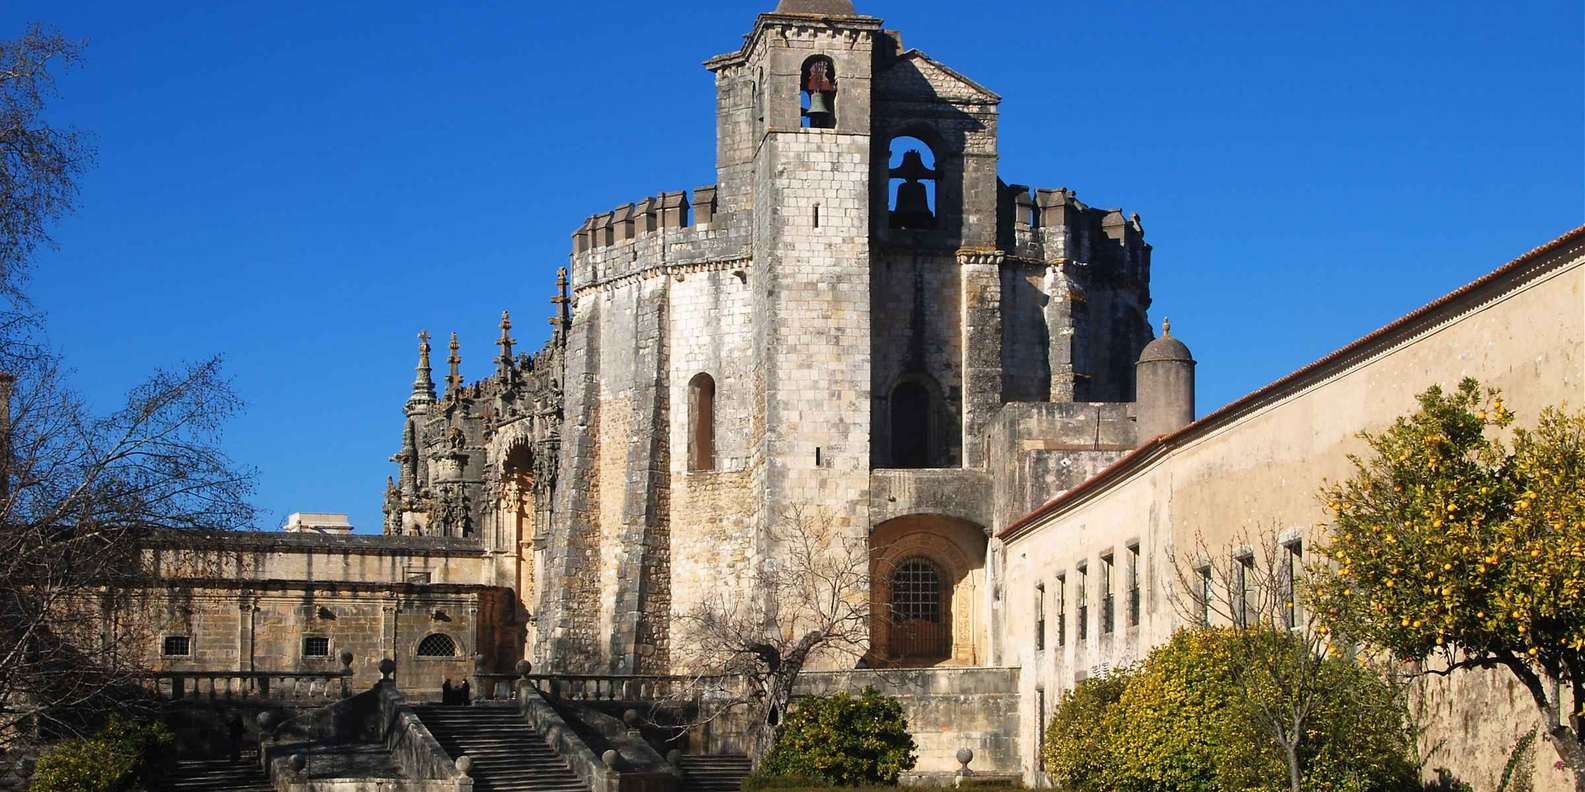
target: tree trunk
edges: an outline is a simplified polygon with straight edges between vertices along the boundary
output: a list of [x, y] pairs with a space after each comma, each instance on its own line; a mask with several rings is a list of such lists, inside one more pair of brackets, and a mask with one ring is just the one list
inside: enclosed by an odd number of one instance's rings
[[1572, 730], [1561, 726], [1546, 730], [1545, 738], [1551, 743], [1563, 764], [1572, 773], [1573, 785], [1576, 792], [1585, 792], [1585, 746], [1581, 745]]
[[1290, 792], [1302, 792], [1301, 785], [1301, 772], [1296, 742], [1284, 744], [1286, 762], [1288, 767], [1290, 784]]

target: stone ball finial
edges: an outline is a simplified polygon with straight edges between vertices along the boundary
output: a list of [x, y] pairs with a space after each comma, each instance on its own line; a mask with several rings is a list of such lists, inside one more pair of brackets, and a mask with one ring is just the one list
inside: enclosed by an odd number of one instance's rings
[[666, 756], [668, 763], [674, 766], [680, 766], [681, 761], [683, 754], [680, 749], [674, 748], [668, 752]]
[[381, 674], [383, 679], [388, 680], [392, 678], [396, 670], [397, 666], [396, 662], [390, 658], [383, 658], [378, 665], [378, 669]]
[[969, 765], [975, 756], [973, 750], [967, 747], [962, 747], [956, 753], [956, 759], [962, 766], [959, 772], [964, 772], [968, 771]]
[[623, 714], [623, 721], [629, 729], [637, 729], [640, 721], [640, 715], [636, 709], [627, 709]]
[[471, 777], [471, 771], [473, 768], [474, 760], [469, 756], [465, 754], [455, 761], [456, 770], [463, 775]]
[[515, 665], [515, 672], [521, 677], [528, 677], [532, 672], [533, 666], [528, 660], [520, 660]]
[[276, 720], [275, 712], [267, 711], [262, 711], [256, 717], [256, 721], [262, 732], [269, 733], [275, 724]]
[[302, 774], [306, 768], [307, 760], [305, 755], [301, 753], [296, 753], [291, 756], [289, 762], [290, 767], [294, 773]]
[[849, 17], [858, 16], [852, 0], [780, 0], [774, 13], [781, 14], [804, 15], [828, 17]]
[[613, 749], [607, 749], [601, 756], [602, 762], [609, 768], [615, 770], [618, 764], [619, 754]]
[[354, 659], [354, 654], [350, 651], [345, 650], [340, 653], [340, 658], [342, 666], [346, 668], [350, 668]]

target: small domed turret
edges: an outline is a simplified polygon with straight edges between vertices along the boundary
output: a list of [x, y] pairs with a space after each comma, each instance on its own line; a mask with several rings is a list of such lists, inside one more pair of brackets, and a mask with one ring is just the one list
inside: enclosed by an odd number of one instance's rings
[[1157, 437], [1175, 432], [1195, 421], [1195, 362], [1188, 347], [1170, 333], [1171, 325], [1168, 319], [1163, 325], [1163, 335], [1149, 343], [1141, 353], [1136, 365], [1136, 422], [1138, 443], [1142, 445]]
[[852, 17], [858, 15], [851, 0], [781, 0], [774, 13], [833, 17]]

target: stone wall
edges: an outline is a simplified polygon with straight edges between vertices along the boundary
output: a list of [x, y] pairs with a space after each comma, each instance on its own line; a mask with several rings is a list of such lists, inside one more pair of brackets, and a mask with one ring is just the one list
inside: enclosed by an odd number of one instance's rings
[[858, 693], [868, 687], [900, 700], [917, 747], [918, 761], [911, 774], [924, 781], [941, 780], [961, 767], [955, 758], [958, 750], [966, 747], [975, 752], [971, 768], [980, 773], [1018, 773], [1021, 766], [1019, 744], [1015, 736], [1021, 732], [1018, 696], [1020, 672], [1016, 669], [982, 668], [883, 671], [808, 672], [800, 676], [797, 695], [827, 695], [838, 692]]
[[[1004, 587], [1008, 663], [1022, 666], [1023, 746], [1031, 750], [1036, 736], [1038, 690], [1044, 689], [1049, 705], [1076, 680], [1135, 660], [1182, 624], [1168, 601], [1172, 560], [1204, 540], [1208, 547], [1234, 546], [1267, 532], [1313, 542], [1326, 519], [1315, 493], [1322, 481], [1350, 475], [1346, 454], [1362, 451], [1361, 430], [1378, 430], [1415, 408], [1414, 396], [1433, 384], [1452, 386], [1468, 375], [1501, 389], [1522, 425], [1533, 422], [1543, 406], [1577, 401], [1585, 388], [1585, 235], [1577, 232], [1487, 278], [1135, 455], [1104, 476], [1004, 533]], [[1441, 744], [1429, 761], [1479, 788], [1494, 788], [1507, 751], [1538, 719], [1507, 674], [1472, 671], [1431, 687], [1432, 709], [1439, 715], [1426, 744]], [[1106, 552], [1125, 559], [1130, 542], [1139, 542], [1144, 596], [1142, 624], [1107, 638], [1096, 628], [1097, 570]], [[1536, 753], [1537, 789], [1566, 789], [1566, 779], [1550, 768], [1556, 757], [1543, 744]], [[1032, 642], [1037, 585], [1045, 584], [1048, 634], [1044, 653]], [[1073, 621], [1081, 595], [1091, 602], [1089, 641], [1079, 642]], [[1089, 591], [1082, 594], [1075, 587], [1080, 563], [1091, 569]], [[1059, 610], [1054, 596], [1065, 574], [1068, 605]], [[1066, 645], [1052, 638], [1064, 613], [1068, 624]]]

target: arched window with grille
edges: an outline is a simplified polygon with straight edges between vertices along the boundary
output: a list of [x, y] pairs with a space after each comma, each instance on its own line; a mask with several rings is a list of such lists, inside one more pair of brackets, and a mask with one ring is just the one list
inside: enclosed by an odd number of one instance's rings
[[950, 656], [951, 630], [946, 605], [944, 579], [939, 568], [928, 559], [916, 557], [902, 561], [893, 568], [890, 579], [891, 653], [897, 659], [941, 659]]
[[689, 382], [689, 471], [712, 471], [716, 469], [715, 407], [716, 386], [714, 379], [708, 373], [700, 373]]
[[457, 657], [457, 648], [455, 642], [452, 638], [444, 634], [436, 633], [427, 636], [420, 641], [417, 648], [417, 657]]

